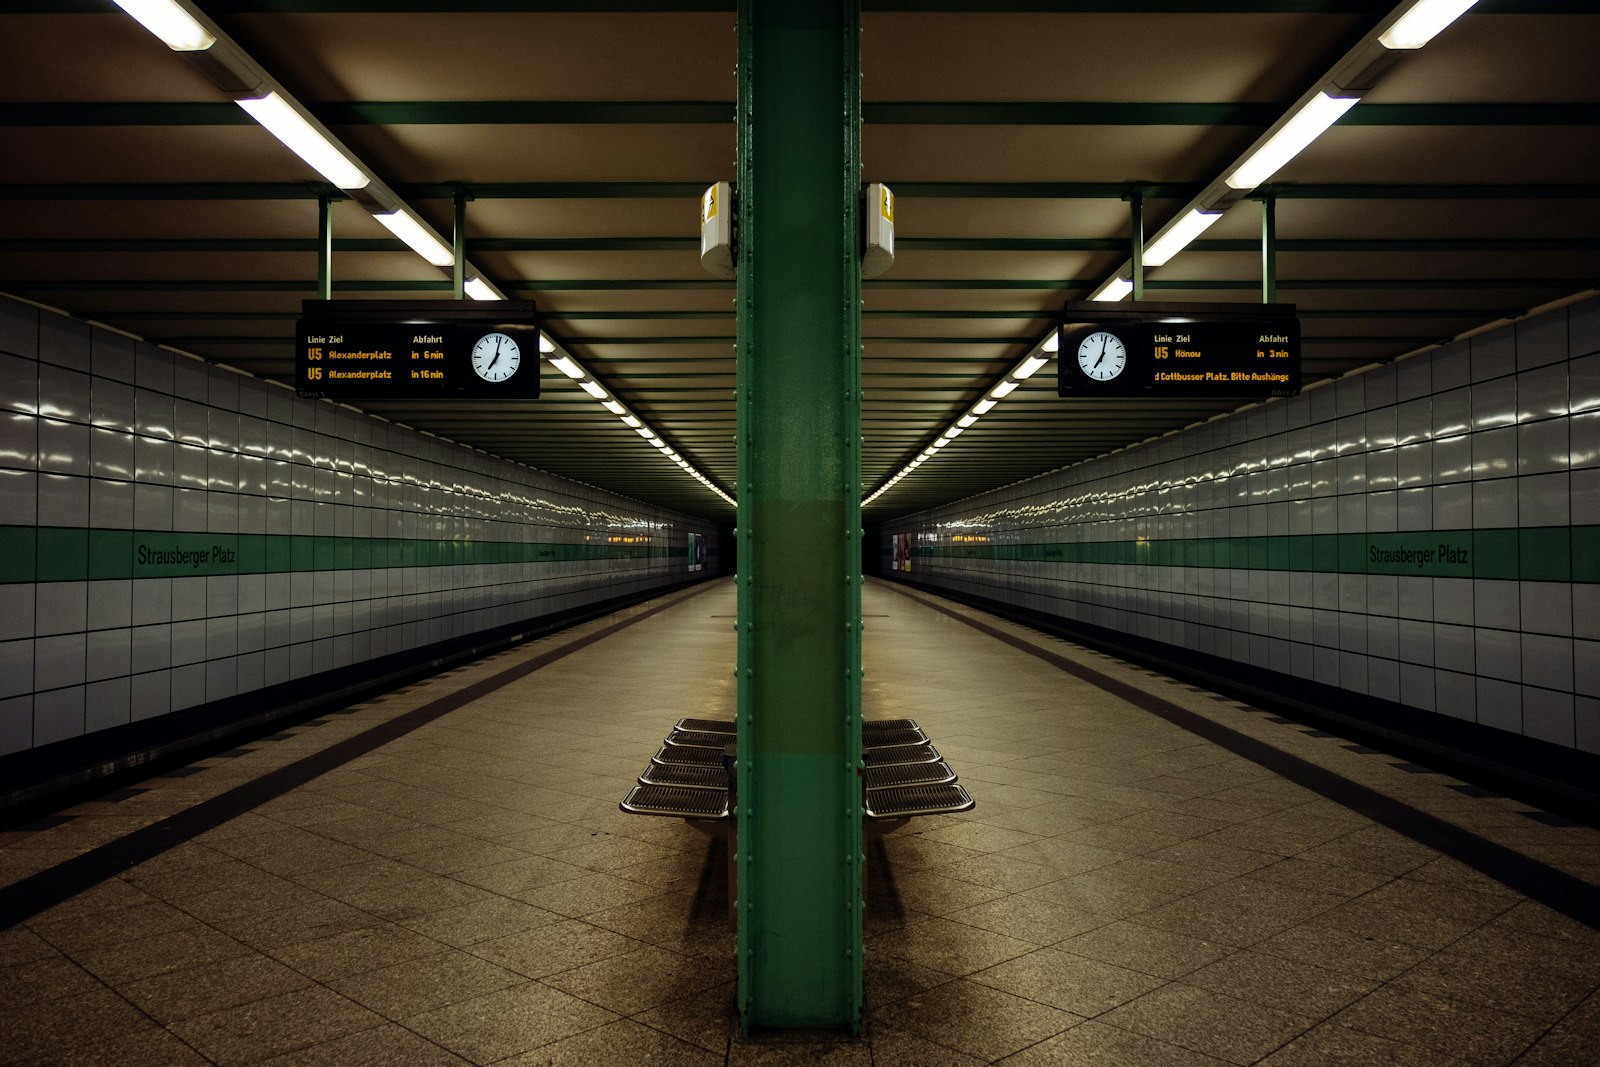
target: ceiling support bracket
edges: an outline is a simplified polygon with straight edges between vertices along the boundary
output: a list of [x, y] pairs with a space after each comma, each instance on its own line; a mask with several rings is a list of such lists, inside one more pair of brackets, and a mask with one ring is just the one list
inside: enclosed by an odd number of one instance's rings
[[318, 199], [317, 285], [317, 298], [321, 300], [331, 300], [332, 286], [332, 265], [333, 243], [332, 210], [333, 198], [323, 193]]
[[1144, 191], [1141, 185], [1135, 184], [1130, 190], [1127, 197], [1130, 207], [1131, 280], [1133, 288], [1131, 294], [1134, 301], [1144, 300], [1145, 288], [1143, 257], [1144, 231], [1143, 214]]
[[1270, 192], [1261, 198], [1262, 210], [1261, 250], [1262, 260], [1262, 303], [1270, 304], [1277, 301], [1277, 279], [1276, 264], [1277, 238], [1275, 226], [1275, 197]]
[[455, 189], [453, 197], [453, 263], [452, 290], [454, 298], [458, 300], [465, 299], [466, 267], [466, 235], [465, 231], [466, 205], [470, 198], [464, 187]]

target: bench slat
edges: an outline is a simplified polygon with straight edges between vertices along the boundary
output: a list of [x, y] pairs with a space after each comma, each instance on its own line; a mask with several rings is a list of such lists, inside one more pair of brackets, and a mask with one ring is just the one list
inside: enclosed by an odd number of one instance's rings
[[683, 718], [676, 723], [674, 729], [686, 731], [721, 733], [730, 736], [735, 735], [735, 725], [733, 721], [716, 719], [700, 718]]
[[953, 783], [936, 785], [897, 786], [866, 791], [866, 818], [871, 819], [889, 819], [934, 814], [948, 814], [971, 810], [976, 803], [961, 785]]
[[911, 785], [942, 784], [955, 781], [957, 776], [943, 760], [937, 762], [868, 767], [864, 773], [865, 787], [869, 790]]
[[701, 819], [726, 819], [729, 813], [728, 794], [726, 790], [721, 791], [658, 785], [636, 785], [618, 805], [624, 812]]
[[724, 758], [722, 750], [687, 746], [672, 746], [662, 745], [650, 761], [656, 764], [722, 767]]
[[712, 748], [720, 751], [726, 746], [732, 743], [735, 735], [709, 732], [675, 729], [664, 739], [667, 745], [674, 746]]
[[866, 767], [893, 766], [911, 764], [938, 762], [942, 758], [937, 750], [931, 743], [916, 746], [866, 747], [863, 752], [863, 759]]
[[919, 728], [906, 729], [863, 731], [863, 746], [874, 748], [902, 746], [914, 746], [928, 743], [929, 739]]
[[721, 767], [681, 765], [661, 765], [652, 763], [638, 779], [639, 784], [671, 786], [686, 788], [714, 789], [727, 790], [729, 783], [728, 771]]

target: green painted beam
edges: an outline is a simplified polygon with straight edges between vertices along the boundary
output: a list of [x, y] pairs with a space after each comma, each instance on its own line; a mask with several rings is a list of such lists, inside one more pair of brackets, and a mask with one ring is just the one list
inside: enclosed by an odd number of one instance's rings
[[[1266, 128], [1279, 118], [1291, 102], [1247, 103], [1060, 101], [887, 101], [862, 105], [865, 122], [876, 125], [1230, 126]], [[377, 101], [331, 102], [307, 105], [317, 118], [332, 127], [365, 125], [726, 124], [733, 120], [734, 105], [717, 101]], [[9, 104], [0, 114], [0, 126], [244, 126], [255, 120], [231, 102], [128, 102], [30, 102]], [[1600, 126], [1600, 109], [1588, 103], [1485, 103], [1366, 103], [1350, 110], [1340, 121], [1343, 126]]]
[[[865, 0], [863, 11], [890, 13], [1016, 13], [1061, 14], [1091, 13], [1201, 15], [1216, 14], [1382, 14], [1391, 9], [1392, 0]], [[210, 14], [352, 13], [356, 14], [481, 13], [527, 14], [566, 12], [599, 13], [672, 12], [691, 13], [718, 13], [735, 11], [733, 0], [463, 0], [207, 0]], [[1474, 10], [1474, 14], [1592, 14], [1594, 6], [1586, 0], [1482, 0]], [[73, 14], [103, 14], [109, 10], [109, 0], [12, 0], [7, 10], [13, 13]]]
[[[186, 279], [166, 280], [40, 279], [0, 279], [0, 292], [315, 292], [316, 280], [240, 280]], [[1574, 291], [1594, 287], [1594, 277], [1563, 276], [1542, 278], [1387, 278], [1279, 280], [1280, 289], [1333, 290], [1381, 289], [1422, 291], [1564, 289]], [[726, 290], [731, 283], [709, 279], [586, 279], [507, 282], [503, 289], [525, 292], [558, 291], [625, 291]], [[867, 289], [1069, 291], [1089, 289], [1100, 283], [1096, 280], [1007, 279], [876, 279], [862, 283]], [[335, 281], [334, 291], [407, 292], [450, 291], [451, 283], [448, 277], [413, 281]], [[1146, 286], [1152, 290], [1233, 289], [1258, 289], [1259, 279], [1241, 280], [1150, 280]]]
[[[120, 252], [292, 253], [321, 251], [318, 238], [0, 238], [0, 252], [39, 252], [62, 253]], [[1392, 238], [1278, 238], [1278, 252], [1330, 253], [1341, 252], [1424, 252], [1449, 254], [1465, 252], [1590, 252], [1600, 249], [1600, 238], [1494, 238], [1464, 237], [1441, 239]], [[608, 252], [625, 251], [678, 252], [698, 250], [698, 237], [511, 237], [470, 239], [466, 243], [468, 253], [517, 252]], [[1128, 247], [1126, 238], [1032, 237], [929, 237], [898, 237], [897, 251], [1026, 252], [1119, 251]], [[336, 238], [332, 244], [336, 252], [410, 252], [408, 246], [396, 238]], [[1258, 239], [1200, 239], [1187, 246], [1189, 253], [1259, 252]]]
[[742, 1030], [840, 1026], [859, 1033], [863, 1018], [862, 833], [860, 665], [860, 534], [859, 221], [861, 187], [860, 17], [856, 0], [739, 0], [737, 54], [738, 308], [738, 523], [737, 996]]
[[[342, 200], [344, 193], [320, 183], [181, 182], [177, 183], [126, 183], [0, 184], [0, 201], [143, 200], [314, 200], [323, 195]], [[1259, 187], [1249, 198], [1349, 200], [1478, 199], [1503, 200], [1600, 199], [1600, 183], [1498, 184], [1286, 183]], [[700, 196], [705, 182], [504, 182], [396, 184], [396, 191], [405, 200], [451, 199], [460, 188], [476, 199], [674, 199]], [[897, 196], [903, 199], [1002, 198], [1123, 200], [1136, 184], [1147, 199], [1187, 200], [1203, 189], [1199, 183], [1087, 182], [898, 182], [890, 180]]]

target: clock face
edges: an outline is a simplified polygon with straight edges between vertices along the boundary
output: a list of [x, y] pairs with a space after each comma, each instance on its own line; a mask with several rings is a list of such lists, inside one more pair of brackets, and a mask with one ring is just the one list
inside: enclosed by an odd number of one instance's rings
[[511, 377], [519, 368], [521, 356], [520, 349], [516, 341], [508, 335], [500, 332], [491, 332], [480, 338], [473, 347], [471, 358], [473, 368], [480, 378], [489, 382], [501, 382]]
[[1077, 356], [1080, 367], [1088, 377], [1101, 381], [1108, 381], [1118, 376], [1126, 366], [1127, 354], [1123, 340], [1108, 331], [1096, 331], [1085, 337], [1079, 346]]

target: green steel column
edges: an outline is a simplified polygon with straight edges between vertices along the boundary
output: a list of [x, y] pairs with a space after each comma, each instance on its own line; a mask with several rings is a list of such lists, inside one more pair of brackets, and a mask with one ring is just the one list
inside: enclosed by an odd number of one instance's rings
[[742, 1028], [860, 1027], [862, 1007], [860, 708], [860, 358], [859, 199], [861, 194], [859, 11], [857, 0], [739, 0], [737, 148], [738, 564], [738, 702], [737, 843], [738, 995]]
[[317, 286], [318, 300], [331, 300], [332, 268], [332, 253], [333, 249], [332, 234], [332, 200], [324, 194], [318, 200], [318, 215], [319, 229], [317, 251]]

